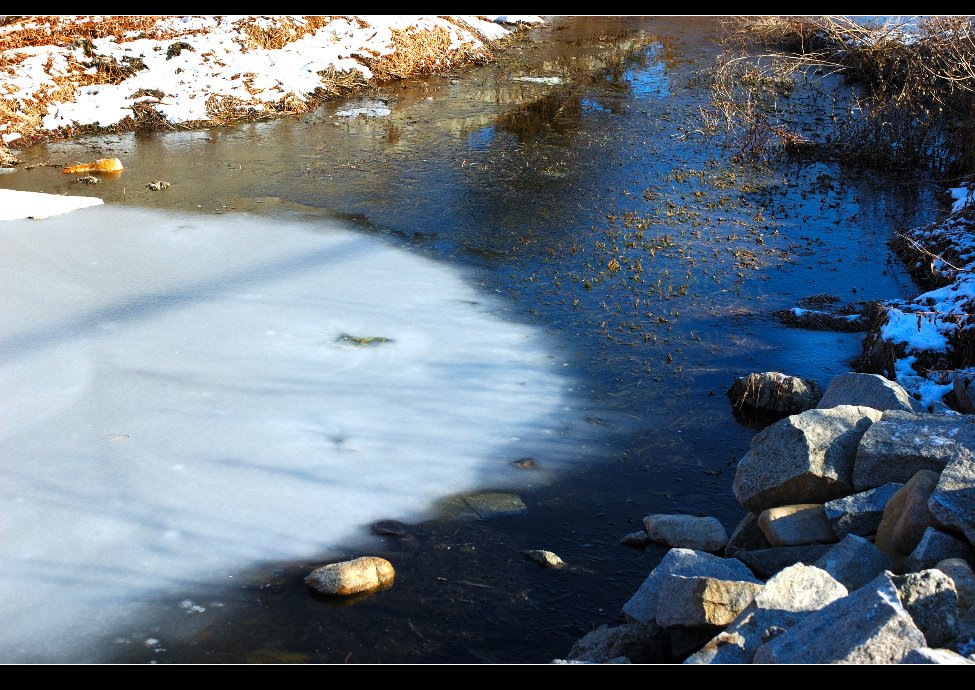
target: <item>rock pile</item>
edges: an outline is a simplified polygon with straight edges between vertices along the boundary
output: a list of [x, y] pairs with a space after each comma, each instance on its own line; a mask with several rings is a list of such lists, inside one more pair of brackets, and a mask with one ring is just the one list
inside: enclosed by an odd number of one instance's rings
[[899, 385], [876, 375], [846, 374], [834, 379], [816, 407], [785, 418], [758, 433], [738, 466], [732, 489], [747, 513], [726, 541], [716, 519], [687, 516], [649, 515], [644, 521], [648, 541], [673, 546], [622, 608], [623, 624], [598, 628], [577, 642], [566, 657], [574, 662], [793, 663], [975, 663], [975, 549], [975, 417], [922, 413]]

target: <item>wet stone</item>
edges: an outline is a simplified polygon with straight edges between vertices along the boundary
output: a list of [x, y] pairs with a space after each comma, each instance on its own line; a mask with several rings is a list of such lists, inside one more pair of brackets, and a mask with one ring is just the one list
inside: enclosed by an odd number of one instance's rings
[[345, 596], [374, 591], [391, 586], [395, 577], [393, 566], [389, 561], [378, 557], [362, 557], [353, 560], [330, 564], [315, 569], [305, 579], [305, 583], [311, 588], [323, 594], [335, 596]]

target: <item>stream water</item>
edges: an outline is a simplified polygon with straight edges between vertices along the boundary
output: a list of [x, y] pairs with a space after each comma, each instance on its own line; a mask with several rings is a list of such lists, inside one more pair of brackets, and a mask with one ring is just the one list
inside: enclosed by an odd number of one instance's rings
[[[696, 76], [715, 56], [722, 27], [712, 18], [583, 17], [559, 19], [520, 38], [497, 62], [449, 75], [405, 82], [295, 118], [207, 130], [90, 137], [34, 147], [19, 154], [28, 164], [120, 157], [126, 173], [88, 188], [53, 167], [33, 167], [0, 177], [3, 188], [100, 196], [107, 205], [47, 221], [0, 226], [3, 271], [4, 503], [3, 605], [0, 660], [190, 663], [544, 663], [567, 654], [574, 640], [599, 625], [618, 622], [621, 607], [665, 552], [658, 545], [638, 550], [618, 543], [648, 513], [713, 514], [731, 531], [744, 513], [730, 491], [735, 467], [755, 430], [736, 420], [725, 392], [737, 375], [774, 369], [827, 384], [859, 352], [861, 334], [788, 329], [771, 315], [805, 297], [828, 294], [846, 302], [912, 296], [916, 290], [885, 244], [895, 230], [933, 220], [941, 206], [934, 185], [820, 163], [739, 164], [695, 131], [706, 91]], [[302, 577], [320, 563], [366, 554], [387, 557], [398, 571], [393, 588], [351, 602], [311, 596]], [[528, 510], [470, 520], [451, 510], [450, 495], [474, 490], [516, 491]], [[828, 118], [829, 99], [797, 96], [798, 127], [816, 128]], [[546, 570], [522, 555], [524, 549], [551, 549], [572, 567]], [[339, 111], [379, 106], [389, 115], [345, 117]], [[393, 534], [370, 535], [371, 522], [399, 520]], [[145, 189], [155, 179], [172, 183], [163, 191]], [[388, 338], [358, 348], [355, 337]]]

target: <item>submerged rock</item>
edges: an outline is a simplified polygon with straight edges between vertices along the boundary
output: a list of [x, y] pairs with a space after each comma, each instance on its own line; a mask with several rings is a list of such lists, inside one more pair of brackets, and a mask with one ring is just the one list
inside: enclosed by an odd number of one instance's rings
[[510, 493], [486, 492], [487, 493], [470, 494], [454, 496], [440, 501], [438, 505], [439, 511], [442, 516], [449, 519], [484, 519], [496, 516], [518, 514], [527, 511], [527, 507], [519, 496]]
[[321, 593], [334, 596], [345, 596], [373, 591], [391, 586], [394, 580], [395, 572], [391, 562], [378, 557], [362, 557], [353, 560], [325, 565], [314, 570], [305, 579], [305, 583], [311, 588]]

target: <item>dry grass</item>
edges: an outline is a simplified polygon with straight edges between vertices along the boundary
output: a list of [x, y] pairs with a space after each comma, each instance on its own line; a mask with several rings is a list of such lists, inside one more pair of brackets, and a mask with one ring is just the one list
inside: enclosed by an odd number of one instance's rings
[[280, 49], [292, 42], [313, 33], [338, 17], [327, 15], [320, 16], [304, 16], [299, 20], [293, 17], [283, 16], [274, 17], [266, 16], [261, 18], [263, 22], [255, 22], [253, 18], [249, 18], [238, 21], [235, 25], [241, 32], [243, 36], [241, 43], [245, 50], [252, 49]]
[[367, 60], [367, 65], [373, 73], [375, 79], [385, 81], [441, 72], [449, 69], [457, 63], [483, 57], [478, 51], [468, 50], [453, 55], [448, 49], [452, 42], [449, 30], [441, 26], [436, 26], [429, 30], [421, 29], [392, 30], [392, 39], [394, 52]]
[[[909, 26], [905, 23], [861, 25], [846, 17], [747, 17], [728, 22], [727, 49], [712, 71], [712, 101], [702, 113], [705, 131], [733, 133], [741, 143], [741, 152], [753, 154], [779, 148], [804, 148], [779, 118], [792, 87], [801, 77], [819, 81], [824, 75], [839, 74], [856, 89], [849, 107], [833, 113], [834, 127], [827, 140], [815, 142], [822, 151], [870, 165], [901, 169], [929, 166], [947, 176], [957, 176], [975, 170], [975, 39], [971, 17], [936, 16], [919, 18]], [[757, 45], [772, 51], [756, 55]], [[911, 38], [905, 41], [905, 30], [909, 29]]]

